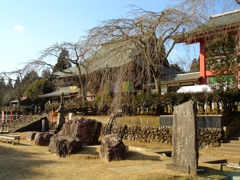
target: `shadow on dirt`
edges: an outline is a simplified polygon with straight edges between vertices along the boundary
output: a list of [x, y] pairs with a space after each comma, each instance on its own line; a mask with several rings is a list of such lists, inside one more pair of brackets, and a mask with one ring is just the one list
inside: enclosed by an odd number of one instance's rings
[[[41, 175], [41, 173], [31, 171], [31, 167], [35, 166], [40, 168], [42, 166], [46, 164], [51, 164], [55, 162], [48, 160], [40, 160], [42, 159], [36, 160], [31, 160], [31, 157], [34, 157], [39, 156], [40, 153], [38, 152], [19, 151], [18, 149], [9, 144], [5, 144], [7, 145], [1, 145], [0, 148], [0, 171], [1, 171], [0, 175], [0, 179], [9, 179], [9, 177], [14, 177], [14, 179], [22, 179], [33, 176], [37, 175]], [[23, 148], [30, 145], [21, 143], [22, 144], [16, 145], [13, 146], [20, 146]]]

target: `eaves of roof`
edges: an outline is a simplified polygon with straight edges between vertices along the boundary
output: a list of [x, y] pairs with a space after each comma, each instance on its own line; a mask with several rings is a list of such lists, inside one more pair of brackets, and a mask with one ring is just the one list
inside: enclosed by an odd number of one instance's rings
[[64, 96], [71, 95], [69, 94], [74, 94], [78, 93], [78, 89], [74, 90], [73, 90], [69, 87], [63, 87], [65, 88], [60, 88], [50, 93], [45, 94], [38, 96], [41, 97], [60, 97], [63, 92]]
[[162, 84], [174, 82], [184, 82], [188, 81], [195, 80], [199, 79], [201, 77], [200, 72], [194, 72], [192, 73], [188, 73], [178, 74], [171, 76], [166, 76], [166, 79], [163, 79]]
[[[129, 63], [130, 62], [134, 61], [132, 51], [130, 50], [133, 45], [129, 44], [129, 42], [127, 41], [122, 41], [118, 43], [116, 43], [104, 44], [100, 50], [90, 57], [87, 61], [83, 63], [86, 68], [82, 66], [80, 66], [82, 75], [107, 68], [108, 67], [110, 68], [115, 67], [119, 67]], [[77, 75], [79, 75], [79, 71], [77, 67], [75, 66], [65, 70], [63, 70], [67, 73], [61, 72], [55, 72], [58, 77], [58, 78], [65, 77], [69, 77]]]
[[[103, 44], [101, 48], [94, 54], [88, 59], [80, 65], [81, 75], [94, 72], [97, 71], [101, 71], [107, 68], [121, 67], [122, 66], [132, 62], [136, 63], [139, 66], [143, 67], [145, 66], [143, 61], [135, 58], [136, 57], [141, 53], [141, 51], [136, 49], [133, 42], [131, 41], [125, 40], [123, 40], [116, 41]], [[65, 70], [63, 70], [67, 73], [61, 72], [57, 72], [56, 75], [60, 78], [70, 77], [79, 75], [79, 71], [78, 67], [75, 66]], [[170, 68], [165, 67], [159, 70], [164, 74], [178, 74], [179, 72]]]
[[178, 34], [171, 37], [175, 42], [185, 42], [190, 43], [191, 41], [195, 42], [199, 41], [195, 39], [206, 38], [206, 36], [211, 36], [213, 32], [216, 36], [216, 31], [220, 33], [222, 33], [223, 29], [225, 31], [229, 31], [238, 30], [240, 25], [240, 9], [238, 10], [236, 10], [220, 14], [210, 16], [209, 20], [197, 27], [183, 34], [183, 33]]

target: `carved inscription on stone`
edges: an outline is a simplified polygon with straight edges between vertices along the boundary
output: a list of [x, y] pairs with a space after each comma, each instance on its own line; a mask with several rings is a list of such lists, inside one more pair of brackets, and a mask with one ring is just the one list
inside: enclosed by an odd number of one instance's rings
[[189, 166], [191, 170], [196, 170], [198, 165], [198, 151], [197, 146], [196, 125], [194, 108], [193, 101], [189, 101], [187, 102], [182, 104], [174, 107], [173, 118], [173, 127], [172, 146], [173, 150], [172, 155], [173, 164], [181, 169], [187, 169]]

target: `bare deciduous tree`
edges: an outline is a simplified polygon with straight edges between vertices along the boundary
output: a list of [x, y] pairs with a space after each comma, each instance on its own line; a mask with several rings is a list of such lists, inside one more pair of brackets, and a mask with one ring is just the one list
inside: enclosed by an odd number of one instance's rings
[[[188, 14], [183, 11], [178, 10], [179, 7], [166, 9], [161, 12], [154, 12], [146, 11], [138, 7], [132, 6], [131, 14], [132, 18], [127, 18], [115, 19], [106, 21], [101, 25], [90, 30], [89, 33], [89, 37], [93, 39], [97, 39], [99, 42], [103, 43], [111, 41], [125, 41], [129, 45], [128, 50], [136, 53], [141, 55], [141, 59], [137, 59], [143, 64], [145, 64], [145, 68], [150, 72], [154, 79], [155, 88], [157, 93], [161, 93], [161, 76], [163, 73], [163, 68], [167, 60], [167, 59], [175, 44], [174, 42], [170, 40], [170, 37], [176, 33], [182, 33], [191, 27], [198, 22], [196, 18], [195, 13]], [[121, 51], [121, 47], [115, 49], [115, 51]], [[149, 84], [150, 82], [150, 75], [149, 77]], [[123, 50], [122, 53], [126, 53]]]
[[[92, 52], [88, 48], [92, 46], [87, 45], [87, 41], [83, 40], [80, 40], [76, 43], [68, 42], [64, 42], [59, 44], [57, 43], [48, 48], [47, 48], [41, 52], [41, 56], [36, 60], [32, 60], [27, 63], [25, 67], [25, 68], [29, 68], [40, 69], [47, 66], [53, 68], [54, 66], [53, 64], [49, 63], [49, 58], [57, 59], [62, 51], [66, 51], [68, 52], [68, 56], [64, 57], [61, 61], [66, 61], [66, 63], [70, 63], [75, 67], [64, 70], [59, 71], [61, 72], [56, 72], [60, 78], [63, 74], [64, 77], [70, 75], [68, 76], [73, 76], [77, 77], [78, 84], [77, 84], [80, 90], [81, 90], [81, 94], [83, 101], [86, 99], [85, 83], [86, 79], [88, 73], [86, 67], [85, 69], [85, 64], [87, 61], [88, 53]], [[82, 76], [85, 75], [84, 77]]]
[[[85, 100], [87, 88], [89, 90], [97, 89], [95, 91], [104, 92], [109, 91], [109, 84], [116, 82], [115, 87], [120, 92], [120, 85], [131, 77], [135, 82], [135, 86], [139, 85], [138, 81], [146, 80], [145, 83], [151, 83], [153, 77], [156, 90], [157, 93], [161, 93], [161, 79], [163, 74], [163, 67], [167, 65], [167, 60], [176, 43], [169, 38], [179, 33], [184, 36], [184, 33], [205, 21], [209, 10], [208, 5], [215, 4], [215, 0], [205, 0], [201, 1], [189, 0], [185, 0], [160, 12], [155, 12], [147, 11], [132, 5], [128, 18], [113, 19], [102, 22], [101, 25], [89, 30], [87, 38], [82, 39], [76, 43], [65, 42], [51, 46], [43, 51], [41, 56], [36, 60], [32, 60], [27, 63], [24, 69], [32, 68], [36, 70], [47, 66], [54, 67], [48, 60], [49, 57], [54, 57], [57, 59], [62, 50], [67, 50], [70, 54], [65, 60], [76, 66], [64, 71], [65, 76], [70, 75], [74, 75], [77, 77], [83, 100]], [[138, 70], [138, 76], [132, 76], [136, 71], [135, 67], [125, 67], [130, 61], [131, 58], [140, 67]], [[229, 0], [230, 4], [235, 1]], [[118, 103], [120, 100], [113, 100]], [[91, 73], [95, 73], [96, 77]]]

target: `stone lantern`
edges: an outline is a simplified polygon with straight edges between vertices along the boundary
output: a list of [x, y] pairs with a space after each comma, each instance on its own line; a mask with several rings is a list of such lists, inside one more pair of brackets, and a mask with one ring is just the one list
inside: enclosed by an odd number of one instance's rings
[[64, 100], [63, 96], [64, 98], [64, 93], [61, 94], [60, 106], [57, 110], [58, 114], [56, 125], [56, 127], [58, 131], [61, 130], [62, 127], [65, 122], [65, 116], [67, 112], [68, 111], [64, 109]]

